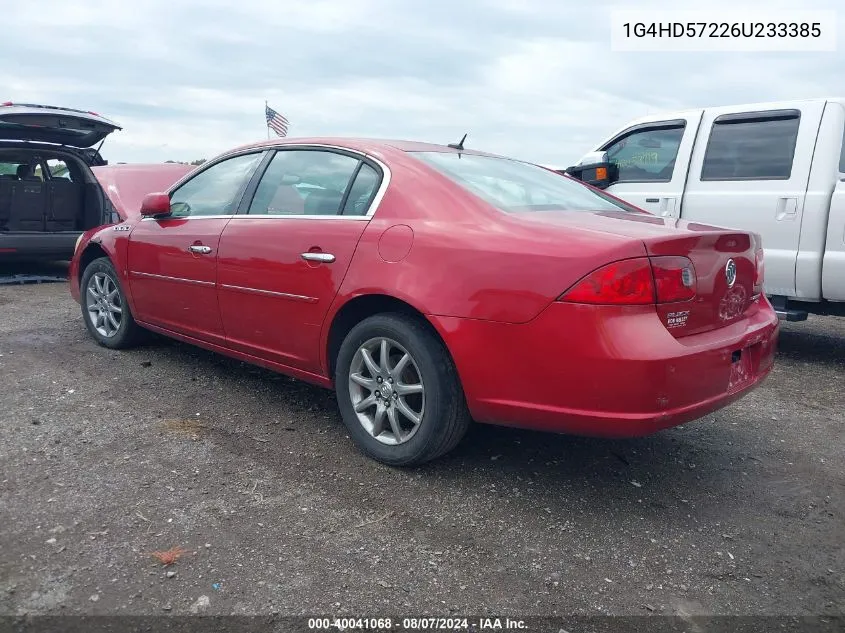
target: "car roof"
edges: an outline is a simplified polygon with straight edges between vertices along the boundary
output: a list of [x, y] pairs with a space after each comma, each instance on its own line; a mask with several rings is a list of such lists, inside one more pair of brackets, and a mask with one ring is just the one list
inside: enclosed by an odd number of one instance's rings
[[262, 148], [282, 147], [294, 145], [323, 145], [356, 151], [366, 154], [380, 154], [386, 149], [399, 150], [405, 152], [425, 152], [458, 153], [489, 156], [497, 156], [497, 155], [468, 148], [458, 150], [447, 145], [416, 141], [353, 137], [287, 137], [247, 144], [233, 149], [231, 152]]

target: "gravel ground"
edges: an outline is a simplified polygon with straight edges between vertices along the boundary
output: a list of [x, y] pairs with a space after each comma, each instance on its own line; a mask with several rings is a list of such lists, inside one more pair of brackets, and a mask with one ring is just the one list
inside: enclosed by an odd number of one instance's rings
[[[391, 469], [362, 457], [347, 438], [332, 393], [160, 337], [136, 351], [113, 352], [92, 343], [64, 283], [0, 287], [0, 614], [211, 614], [413, 615], [772, 614], [845, 614], [845, 451], [843, 447], [845, 372], [845, 319], [821, 318], [783, 326], [776, 369], [764, 385], [734, 406], [699, 421], [640, 440], [610, 441], [558, 436], [477, 425], [456, 452], [434, 463], [412, 470]], [[151, 554], [177, 547], [185, 550], [175, 563], [165, 568]]]

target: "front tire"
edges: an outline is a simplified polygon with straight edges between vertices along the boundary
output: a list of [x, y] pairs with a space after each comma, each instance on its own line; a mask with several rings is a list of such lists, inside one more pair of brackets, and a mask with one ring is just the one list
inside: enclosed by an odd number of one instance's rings
[[335, 385], [340, 410], [344, 423], [357, 446], [370, 457], [385, 464], [397, 466], [417, 465], [436, 458], [453, 449], [465, 435], [471, 421], [455, 366], [445, 346], [428, 325], [413, 317], [397, 313], [374, 315], [358, 323], [349, 333], [342, 344], [337, 359]]
[[114, 266], [107, 257], [101, 257], [91, 262], [84, 270], [80, 284], [81, 295], [80, 300], [83, 318], [87, 329], [98, 344], [113, 349], [125, 349], [135, 345], [141, 340], [142, 330], [134, 320]]

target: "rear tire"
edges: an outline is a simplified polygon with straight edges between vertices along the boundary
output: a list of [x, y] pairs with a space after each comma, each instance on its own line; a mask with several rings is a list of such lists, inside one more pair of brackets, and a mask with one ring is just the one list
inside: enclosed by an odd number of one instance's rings
[[471, 421], [455, 366], [442, 341], [421, 320], [399, 313], [387, 313], [369, 317], [354, 326], [341, 345], [336, 364], [335, 385], [339, 407], [344, 423], [357, 446], [368, 456], [380, 462], [395, 466], [417, 465], [436, 458], [452, 450], [464, 436]]
[[134, 320], [114, 266], [107, 257], [101, 257], [91, 262], [84, 270], [80, 284], [80, 302], [84, 322], [90, 334], [98, 344], [113, 349], [124, 349], [138, 345], [144, 332]]

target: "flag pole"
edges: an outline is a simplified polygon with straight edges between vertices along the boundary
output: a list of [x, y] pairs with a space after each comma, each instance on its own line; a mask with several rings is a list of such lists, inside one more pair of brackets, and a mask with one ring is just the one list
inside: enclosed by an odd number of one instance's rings
[[267, 140], [270, 140], [270, 130], [269, 123], [266, 118], [268, 103], [267, 99], [266, 101], [265, 99], [265, 124], [267, 128]]

